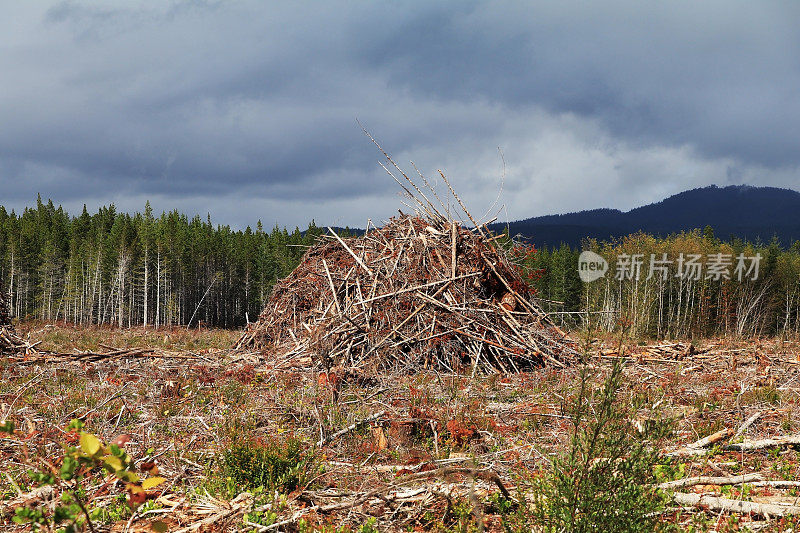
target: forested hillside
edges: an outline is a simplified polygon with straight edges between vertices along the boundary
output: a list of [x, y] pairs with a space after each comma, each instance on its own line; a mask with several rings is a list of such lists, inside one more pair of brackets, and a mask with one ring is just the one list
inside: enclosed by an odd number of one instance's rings
[[155, 216], [148, 203], [143, 213], [130, 214], [118, 213], [112, 204], [91, 215], [86, 209], [75, 218], [50, 201], [46, 203], [39, 199], [36, 206], [16, 215], [0, 206], [0, 276], [4, 290], [10, 293], [10, 306], [15, 316], [49, 320], [64, 320], [80, 324], [165, 325], [202, 322], [223, 327], [242, 326], [247, 318], [255, 320], [273, 283], [290, 272], [320, 231], [312, 223], [306, 231], [275, 228], [267, 232], [260, 226], [239, 231], [196, 217], [190, 218], [175, 211]]
[[683, 231], [711, 226], [717, 236], [727, 239], [739, 238], [754, 241], [758, 239], [768, 241], [775, 237], [786, 247], [800, 238], [800, 192], [773, 187], [733, 186], [722, 187], [712, 186], [685, 191], [660, 201], [624, 212], [614, 209], [596, 209], [565, 214], [541, 216], [513, 222], [493, 225], [493, 229], [501, 231], [508, 226], [512, 235], [521, 235], [539, 247], [554, 246], [564, 243], [577, 246], [586, 238], [605, 240], [622, 237], [639, 231], [663, 237]]

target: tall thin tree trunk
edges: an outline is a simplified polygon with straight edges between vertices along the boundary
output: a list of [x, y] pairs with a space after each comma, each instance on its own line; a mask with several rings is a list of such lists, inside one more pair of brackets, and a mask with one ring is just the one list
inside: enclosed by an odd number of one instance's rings
[[157, 254], [157, 282], [156, 309], [155, 322], [155, 326], [157, 329], [159, 325], [161, 294], [161, 269], [160, 252], [160, 248]]
[[15, 300], [14, 289], [15, 264], [15, 256], [12, 247], [11, 260], [11, 264], [10, 281], [9, 292], [10, 296], [9, 309], [14, 310], [14, 304]]
[[124, 307], [124, 292], [125, 270], [125, 259], [122, 254], [120, 254], [119, 263], [119, 272], [118, 276], [119, 280], [118, 305], [118, 313], [117, 311], [118, 319], [118, 325], [121, 329], [123, 327]]
[[148, 322], [148, 292], [149, 288], [148, 281], [149, 270], [148, 265], [148, 248], [146, 245], [145, 249], [144, 260], [144, 283], [143, 306], [143, 326], [146, 330]]

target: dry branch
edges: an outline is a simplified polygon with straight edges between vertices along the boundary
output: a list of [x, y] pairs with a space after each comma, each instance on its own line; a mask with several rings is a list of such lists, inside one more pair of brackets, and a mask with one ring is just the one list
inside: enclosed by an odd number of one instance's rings
[[707, 476], [700, 476], [681, 479], [658, 484], [658, 488], [664, 490], [700, 485], [732, 485], [762, 481], [762, 476], [757, 473], [735, 476], [715, 477]]
[[352, 431], [365, 424], [369, 423], [378, 419], [384, 415], [387, 411], [381, 411], [361, 420], [357, 421], [350, 425], [320, 440], [316, 443], [317, 447], [320, 447], [331, 442], [339, 437], [344, 435]]
[[734, 439], [735, 438], [743, 434], [762, 414], [761, 412], [756, 412], [747, 419], [739, 428], [734, 435]]
[[748, 451], [779, 447], [800, 446], [800, 434], [786, 436], [757, 440], [747, 440], [740, 443], [729, 444], [723, 447], [724, 450], [739, 451]]
[[800, 507], [793, 505], [785, 505], [751, 502], [731, 499], [707, 495], [684, 493], [674, 493], [672, 496], [675, 502], [681, 505], [704, 508], [710, 511], [724, 511], [761, 516], [769, 518], [776, 518], [800, 514]]
[[687, 448], [691, 449], [695, 449], [704, 448], [714, 444], [729, 437], [733, 435], [733, 430], [729, 428], [724, 428], [693, 443], [688, 445]]

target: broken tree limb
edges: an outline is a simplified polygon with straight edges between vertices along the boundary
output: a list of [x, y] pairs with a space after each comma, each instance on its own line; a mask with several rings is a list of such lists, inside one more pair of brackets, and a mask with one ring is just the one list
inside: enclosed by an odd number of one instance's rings
[[325, 271], [331, 290], [332, 297], [336, 308], [337, 313], [341, 316], [342, 314], [342, 310], [336, 293], [336, 289], [329, 270], [327, 263], [323, 257], [322, 261]]
[[378, 419], [387, 413], [383, 410], [368, 417], [362, 420], [354, 422], [354, 423], [328, 436], [317, 441], [316, 446], [320, 447], [327, 444], [340, 437], [354, 430], [363, 425]]
[[780, 489], [785, 488], [791, 488], [800, 487], [800, 481], [790, 480], [767, 480], [763, 481], [756, 481], [751, 483], [752, 486], [757, 487], [768, 487]]
[[378, 300], [398, 296], [409, 292], [413, 292], [445, 283], [449, 283], [467, 278], [472, 278], [480, 275], [479, 271], [461, 275], [451, 278], [447, 278], [423, 284], [405, 288], [389, 293], [381, 294], [364, 300], [358, 303], [371, 303]]
[[696, 441], [682, 448], [664, 454], [671, 457], [680, 456], [696, 456], [708, 453], [708, 447], [720, 441], [731, 437], [734, 433], [732, 429], [728, 428], [723, 429]]
[[664, 490], [700, 485], [733, 485], [758, 481], [762, 481], [762, 476], [757, 473], [752, 473], [736, 476], [726, 476], [722, 477], [704, 476], [699, 476], [671, 481], [658, 484], [658, 488]]
[[785, 505], [761, 503], [729, 499], [715, 496], [686, 493], [675, 493], [671, 495], [675, 502], [681, 505], [702, 508], [711, 511], [723, 511], [762, 516], [768, 518], [777, 518], [800, 514], [800, 507], [795, 505]]
[[735, 438], [743, 434], [762, 414], [761, 412], [756, 412], [745, 421], [738, 429], [734, 435], [734, 439]]
[[665, 453], [665, 457], [689, 457], [705, 455], [710, 451], [706, 448], [681, 448], [676, 450]]
[[733, 435], [734, 431], [730, 428], [724, 428], [693, 443], [688, 445], [687, 448], [692, 449], [705, 448], [727, 438]]
[[329, 231], [348, 252], [355, 259], [356, 263], [360, 266], [371, 276], [373, 275], [372, 271], [352, 250], [341, 238], [338, 234], [335, 233], [333, 229], [329, 227]]
[[467, 475], [490, 482], [495, 484], [506, 499], [516, 501], [511, 495], [502, 480], [497, 473], [489, 469], [480, 469], [460, 467], [446, 467], [433, 470], [425, 471], [404, 476], [402, 480], [396, 484], [409, 482], [432, 477], [442, 477], [456, 474]]
[[737, 451], [748, 451], [779, 447], [800, 446], [800, 434], [792, 435], [765, 439], [761, 440], [747, 440], [740, 443], [729, 444], [723, 447], [724, 450]]
[[457, 253], [458, 233], [458, 229], [457, 224], [454, 220], [451, 224], [451, 278], [454, 278], [457, 274]]

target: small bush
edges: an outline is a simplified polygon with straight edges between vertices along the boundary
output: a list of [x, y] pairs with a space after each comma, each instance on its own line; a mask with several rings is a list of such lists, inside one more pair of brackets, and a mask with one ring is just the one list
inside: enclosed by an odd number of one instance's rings
[[270, 491], [291, 492], [308, 484], [316, 462], [313, 452], [299, 439], [291, 437], [282, 442], [263, 442], [258, 440], [240, 444], [235, 444], [223, 453], [223, 462], [225, 473], [233, 482], [242, 487], [251, 489], [261, 487]]
[[782, 394], [775, 386], [762, 386], [747, 391], [743, 393], [740, 400], [741, 404], [748, 405], [763, 403], [771, 405], [780, 405], [782, 398]]
[[[127, 515], [127, 510], [120, 505], [110, 505], [96, 506], [95, 497], [99, 492], [88, 488], [102, 486], [127, 490], [127, 500], [123, 494], [114, 495], [118, 504], [125, 500], [130, 508], [134, 509], [157, 494], [151, 491], [167, 480], [157, 476], [157, 467], [154, 463], [147, 470], [151, 475], [145, 479], [136, 473], [135, 461], [123, 448], [130, 439], [106, 444], [94, 434], [82, 431], [84, 423], [74, 418], [66, 428], [64, 441], [59, 443], [64, 454], [51, 463], [43, 460], [37, 461], [26, 454], [25, 461], [32, 469], [27, 474], [31, 486], [37, 488], [51, 488], [52, 501], [34, 501], [34, 506], [17, 506], [11, 519], [16, 524], [29, 526], [32, 531], [55, 531], [74, 532], [87, 530], [96, 531], [93, 521], [104, 522], [122, 518]], [[18, 437], [13, 422], [7, 421], [0, 426], [0, 432]], [[113, 484], [108, 481], [110, 475], [116, 479]], [[11, 479], [8, 471], [3, 472]]]
[[537, 480], [533, 498], [534, 518], [548, 531], [562, 531], [579, 532], [589, 531], [618, 532], [653, 531], [658, 529], [657, 512], [663, 508], [663, 501], [653, 484], [655, 480], [654, 469], [659, 462], [658, 441], [667, 435], [671, 425], [664, 421], [647, 425], [642, 433], [631, 424], [629, 408], [617, 400], [617, 394], [622, 384], [624, 363], [617, 360], [602, 388], [593, 393], [588, 368], [582, 369], [577, 392], [571, 404], [572, 432], [569, 450], [553, 461], [552, 468], [543, 476]]

